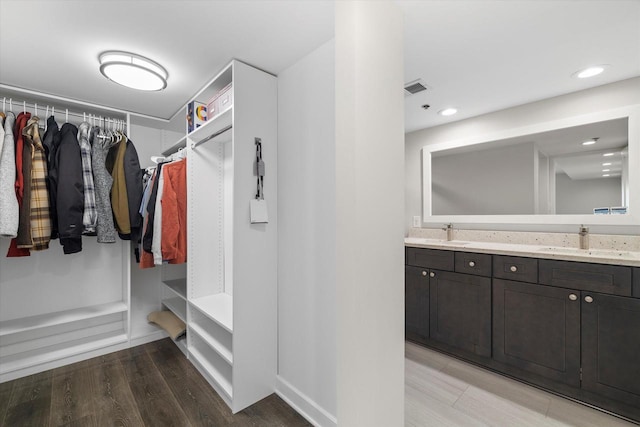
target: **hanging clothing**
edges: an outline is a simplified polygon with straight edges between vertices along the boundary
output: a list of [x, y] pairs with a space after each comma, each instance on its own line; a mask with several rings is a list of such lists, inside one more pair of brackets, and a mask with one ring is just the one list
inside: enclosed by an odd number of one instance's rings
[[120, 140], [116, 146], [111, 149], [107, 162], [107, 167], [113, 179], [113, 184], [111, 190], [111, 202], [116, 228], [119, 234], [126, 235], [131, 235], [131, 229], [127, 193], [126, 180], [124, 166], [124, 159], [127, 146], [127, 140], [121, 137]]
[[98, 215], [97, 227], [96, 227], [98, 243], [114, 243], [116, 240], [116, 234], [111, 206], [110, 196], [113, 180], [106, 168], [105, 163], [107, 154], [113, 143], [114, 142], [97, 127], [93, 127], [90, 136], [90, 142], [92, 146], [92, 163], [94, 178], [94, 182], [96, 193], [96, 204]]
[[27, 191], [29, 197], [25, 198], [25, 182], [24, 178], [26, 170], [28, 177], [31, 173], [30, 162], [31, 158], [28, 154], [28, 165], [24, 165], [25, 161], [24, 157], [25, 151], [24, 140], [22, 131], [27, 122], [30, 117], [30, 113], [20, 113], [16, 119], [13, 129], [13, 133], [15, 142], [15, 159], [16, 173], [14, 179], [14, 189], [18, 203], [19, 211], [17, 236], [11, 241], [7, 257], [21, 257], [31, 255], [27, 247], [19, 248], [18, 243], [26, 244], [31, 242], [30, 233], [30, 210], [28, 207], [30, 204], [30, 180], [27, 180], [29, 187]]
[[2, 152], [0, 159], [0, 237], [15, 238], [17, 234], [19, 219], [19, 207], [15, 190], [16, 165], [15, 160], [15, 151], [13, 131], [13, 126], [15, 122], [15, 116], [12, 112], [8, 112], [5, 121], [3, 130], [4, 134]]
[[44, 148], [48, 174], [46, 178], [47, 188], [49, 195], [51, 229], [51, 239], [58, 239], [58, 227], [56, 201], [57, 187], [52, 186], [51, 180], [52, 173], [54, 175], [52, 163], [60, 143], [60, 135], [59, 128], [55, 120], [54, 116], [50, 116], [47, 120], [47, 129], [42, 140]]
[[31, 162], [31, 176], [27, 178], [31, 181], [30, 190], [30, 218], [31, 236], [32, 244], [31, 249], [36, 251], [41, 250], [48, 249], [51, 235], [51, 226], [49, 204], [49, 195], [47, 189], [46, 178], [48, 174], [44, 148], [40, 138], [38, 125], [39, 121], [39, 117], [31, 117], [23, 131], [23, 135], [25, 139], [25, 143], [30, 146], [32, 155]]
[[5, 134], [4, 127], [5, 119], [6, 117], [4, 113], [0, 112], [1, 115], [0, 120], [0, 163], [2, 159], [2, 154], [4, 142], [4, 138]]
[[187, 160], [183, 159], [166, 165], [162, 170], [164, 181], [162, 196], [162, 213], [161, 240], [162, 258], [170, 264], [180, 264], [186, 262], [187, 258], [187, 185], [186, 180]]
[[153, 224], [152, 252], [155, 265], [162, 265], [162, 248], [161, 244], [162, 234], [162, 200], [164, 188], [164, 168], [168, 165], [163, 165], [162, 170], [158, 177], [157, 195], [155, 205], [155, 211]]
[[77, 253], [82, 250], [83, 211], [84, 205], [84, 187], [82, 173], [82, 164], [80, 148], [77, 139], [77, 126], [65, 122], [60, 131], [60, 142], [53, 159], [52, 186], [56, 186], [56, 207], [58, 220], [59, 238], [65, 254]]
[[95, 190], [92, 166], [91, 144], [89, 142], [89, 134], [91, 125], [86, 122], [82, 122], [78, 128], [78, 142], [80, 147], [83, 177], [84, 201], [83, 226], [83, 235], [96, 235], [96, 230], [98, 213], [97, 211]]
[[142, 241], [143, 251], [152, 254], [152, 245], [154, 232], [153, 227], [155, 216], [156, 203], [158, 195], [158, 178], [161, 174], [163, 164], [158, 164], [153, 179], [153, 184], [151, 188], [151, 193], [147, 205], [147, 211], [148, 223], [145, 230]]
[[135, 244], [141, 239], [142, 217], [138, 211], [141, 203], [143, 190], [143, 171], [140, 167], [139, 159], [136, 148], [131, 140], [127, 139], [127, 143], [124, 158], [124, 165], [126, 188], [128, 202], [129, 216], [129, 220], [131, 232], [130, 237], [121, 233], [120, 237], [125, 240], [132, 240]]

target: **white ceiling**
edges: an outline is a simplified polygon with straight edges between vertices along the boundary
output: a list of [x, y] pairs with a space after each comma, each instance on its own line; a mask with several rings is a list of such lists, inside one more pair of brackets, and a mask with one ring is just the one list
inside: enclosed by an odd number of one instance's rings
[[[223, 0], [211, 1], [79, 0], [0, 0], [0, 83], [168, 119], [219, 70], [233, 57], [277, 74], [334, 36], [334, 2], [329, 0]], [[406, 98], [406, 127], [408, 131], [454, 121], [545, 98], [640, 75], [640, 0], [486, 1], [482, 0], [398, 1], [405, 14], [405, 81], [422, 78], [431, 89], [423, 93]], [[129, 90], [107, 81], [98, 71], [98, 54], [106, 50], [128, 50], [148, 57], [164, 65], [170, 73], [167, 89], [161, 92], [146, 93]], [[571, 79], [570, 74], [589, 64], [611, 64], [606, 74], [587, 80]], [[457, 106], [459, 114], [446, 118], [437, 115], [437, 111], [449, 105]], [[422, 104], [432, 105], [428, 112], [420, 108]]]

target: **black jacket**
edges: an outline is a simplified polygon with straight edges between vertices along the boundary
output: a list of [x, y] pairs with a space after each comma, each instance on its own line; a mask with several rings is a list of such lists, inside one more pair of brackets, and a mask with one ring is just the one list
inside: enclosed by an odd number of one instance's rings
[[55, 120], [54, 116], [50, 116], [47, 121], [47, 130], [44, 135], [43, 140], [43, 144], [47, 161], [47, 167], [48, 173], [46, 178], [47, 188], [49, 195], [49, 200], [52, 231], [51, 238], [54, 239], [58, 238], [57, 212], [56, 205], [56, 187], [52, 186], [53, 166], [52, 166], [56, 151], [60, 144], [60, 134], [58, 126]]
[[77, 138], [78, 127], [66, 122], [60, 130], [60, 141], [51, 160], [52, 166], [50, 177], [52, 194], [54, 193], [57, 216], [59, 237], [65, 254], [79, 253], [82, 249], [83, 214], [84, 208], [84, 187], [80, 147]]
[[129, 213], [131, 232], [131, 236], [119, 235], [122, 239], [126, 240], [130, 239], [135, 243], [139, 241], [142, 227], [142, 217], [139, 213], [143, 192], [143, 175], [138, 156], [137, 151], [132, 141], [127, 140], [127, 144], [124, 159], [125, 180], [126, 184]]

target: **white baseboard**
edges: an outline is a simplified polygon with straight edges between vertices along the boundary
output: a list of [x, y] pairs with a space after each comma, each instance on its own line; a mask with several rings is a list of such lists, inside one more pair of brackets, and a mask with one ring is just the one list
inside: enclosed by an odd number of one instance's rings
[[304, 394], [297, 389], [281, 377], [277, 375], [276, 384], [276, 394], [299, 413], [312, 424], [317, 427], [337, 427], [337, 419]]

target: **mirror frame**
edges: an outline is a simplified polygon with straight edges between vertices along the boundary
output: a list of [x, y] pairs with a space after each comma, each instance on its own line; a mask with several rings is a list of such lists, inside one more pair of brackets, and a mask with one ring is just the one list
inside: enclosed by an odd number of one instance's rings
[[[632, 105], [615, 109], [555, 120], [457, 140], [441, 142], [427, 145], [422, 148], [422, 187], [423, 207], [422, 218], [423, 224], [441, 224], [445, 223], [464, 224], [520, 224], [543, 225], [596, 225], [637, 226], [640, 222], [640, 105]], [[628, 144], [629, 204], [627, 213], [622, 215], [564, 214], [555, 215], [547, 214], [515, 215], [431, 215], [432, 210], [431, 191], [432, 186], [431, 173], [431, 163], [432, 153], [455, 148], [485, 143], [510, 138], [614, 119], [628, 118], [629, 143]]]

